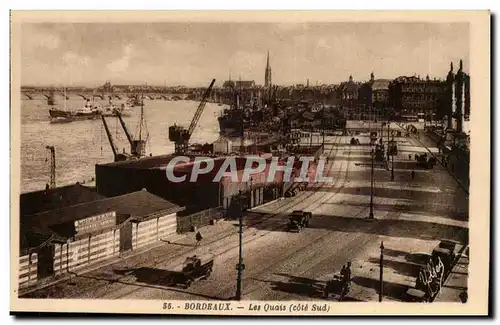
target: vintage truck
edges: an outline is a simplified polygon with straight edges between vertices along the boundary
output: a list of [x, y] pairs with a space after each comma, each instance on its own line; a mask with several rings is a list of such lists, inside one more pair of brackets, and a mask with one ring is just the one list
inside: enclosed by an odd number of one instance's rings
[[208, 255], [200, 256], [194, 255], [186, 258], [182, 266], [182, 271], [172, 272], [171, 281], [171, 286], [182, 286], [185, 288], [189, 288], [192, 283], [202, 279], [208, 279], [213, 270], [214, 261], [214, 257], [212, 255]]
[[309, 226], [309, 222], [312, 216], [312, 212], [307, 212], [300, 210], [294, 210], [289, 216], [289, 220], [287, 226], [288, 230], [292, 232], [300, 232], [301, 229]]

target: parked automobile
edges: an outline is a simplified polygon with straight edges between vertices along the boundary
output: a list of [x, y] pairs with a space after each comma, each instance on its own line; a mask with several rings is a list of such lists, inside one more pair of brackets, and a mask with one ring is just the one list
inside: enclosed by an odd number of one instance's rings
[[312, 212], [307, 212], [300, 210], [294, 210], [289, 216], [289, 221], [287, 227], [289, 231], [294, 232], [300, 232], [301, 229], [309, 226], [309, 222], [312, 216]]

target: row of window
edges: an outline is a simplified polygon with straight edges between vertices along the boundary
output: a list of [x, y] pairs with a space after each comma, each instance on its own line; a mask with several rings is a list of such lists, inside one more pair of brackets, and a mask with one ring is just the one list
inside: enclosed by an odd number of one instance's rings
[[403, 95], [402, 98], [403, 101], [426, 101], [436, 101], [439, 97], [440, 96], [432, 95], [428, 95], [421, 94], [417, 95]]
[[444, 88], [440, 87], [422, 87], [406, 86], [402, 86], [401, 89], [403, 92], [420, 93], [426, 93], [424, 92], [431, 93], [440, 93], [444, 92]]
[[433, 109], [437, 107], [438, 106], [432, 103], [424, 102], [413, 103], [411, 102], [405, 102], [407, 103], [402, 103], [402, 108], [405, 109]]

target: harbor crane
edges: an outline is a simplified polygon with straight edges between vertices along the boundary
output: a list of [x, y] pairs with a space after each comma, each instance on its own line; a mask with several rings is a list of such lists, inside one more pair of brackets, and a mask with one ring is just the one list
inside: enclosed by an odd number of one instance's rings
[[144, 140], [142, 137], [142, 130], [143, 118], [141, 118], [139, 129], [139, 135], [138, 139], [134, 139], [128, 129], [122, 117], [120, 112], [115, 112], [118, 118], [126, 136], [131, 148], [131, 155], [138, 158], [144, 157], [146, 154], [145, 152], [146, 148], [147, 136]]
[[56, 173], [55, 148], [56, 147], [47, 145], [46, 148], [50, 153], [51, 157], [50, 168], [50, 184], [47, 184], [47, 188], [55, 188], [56, 186]]
[[146, 125], [144, 117], [143, 105], [141, 105], [141, 111], [138, 128], [138, 135], [135, 139], [129, 131], [119, 111], [114, 111], [123, 129], [127, 139], [130, 145], [130, 153], [126, 153], [125, 150], [121, 153], [119, 151], [116, 146], [114, 142], [110, 131], [104, 115], [101, 114], [102, 121], [112, 149], [114, 157], [114, 161], [123, 161], [128, 160], [139, 159], [145, 156], [146, 146], [147, 141], [149, 136]]
[[120, 153], [114, 142], [106, 120], [104, 116], [104, 115], [101, 114], [101, 118], [111, 147], [113, 153], [114, 159], [115, 162], [129, 160], [134, 158], [132, 155], [125, 152], [125, 148], [123, 153]]
[[185, 127], [174, 125], [169, 127], [168, 134], [169, 132], [169, 140], [175, 143], [175, 153], [185, 153], [188, 151], [189, 141], [192, 134], [197, 125], [212, 90], [215, 80], [213, 78], [209, 86], [204, 93], [200, 103], [197, 109], [188, 129], [183, 128]]

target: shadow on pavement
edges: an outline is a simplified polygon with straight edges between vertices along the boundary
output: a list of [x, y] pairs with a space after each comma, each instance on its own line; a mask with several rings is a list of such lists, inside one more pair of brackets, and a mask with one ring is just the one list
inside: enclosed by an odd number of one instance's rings
[[[404, 302], [408, 302], [409, 298], [407, 297], [406, 293], [408, 286], [400, 284], [389, 282], [383, 281], [383, 296], [389, 297], [396, 300]], [[357, 276], [358, 277], [353, 277], [352, 281], [356, 284], [360, 286], [372, 289], [375, 289], [377, 293], [379, 293], [380, 283], [378, 279], [369, 278], [365, 277], [361, 277]]]
[[159, 241], [170, 244], [171, 245], [181, 246], [190, 247], [195, 247], [195, 244], [189, 244], [174, 242], [168, 241], [170, 240], [164, 240], [162, 239]]
[[[438, 216], [442, 218], [460, 221], [468, 221], [468, 216], [466, 211], [463, 212], [459, 211], [453, 211], [450, 206], [435, 204], [431, 201], [429, 197], [418, 200], [409, 200], [412, 198], [398, 198], [398, 192], [405, 192], [394, 190], [394, 199], [403, 200], [407, 200], [404, 202], [399, 202], [395, 204], [385, 204], [377, 203], [379, 190], [377, 190], [377, 195], [374, 199], [374, 211], [405, 212], [425, 216]], [[338, 203], [324, 203], [324, 204], [333, 206], [338, 205], [345, 205], [355, 207], [368, 207], [368, 202], [361, 202], [344, 200]], [[431, 194], [435, 196], [436, 192]], [[416, 197], [419, 194], [415, 194]]]
[[[418, 275], [418, 273], [423, 265], [410, 263], [406, 262], [384, 259], [384, 268], [391, 268], [397, 273], [402, 275], [414, 277], [416, 278]], [[374, 264], [378, 264], [379, 262], [379, 258], [371, 258], [367, 261]]]
[[124, 284], [139, 287], [137, 290], [141, 288], [147, 288], [164, 289], [170, 291], [178, 292], [196, 296], [202, 298], [218, 300], [226, 300], [228, 299], [207, 295], [176, 289], [175, 278], [177, 272], [167, 270], [148, 267], [140, 267], [142, 268], [130, 269], [114, 270], [115, 274], [126, 275], [131, 275], [136, 277], [136, 282], [142, 283], [144, 284], [132, 283], [128, 282], [116, 281]]
[[[430, 254], [420, 253], [409, 253], [404, 251], [385, 248], [384, 251], [384, 256], [389, 257], [404, 258], [407, 262], [401, 261], [396, 261], [389, 259], [384, 259], [384, 267], [392, 268], [396, 273], [409, 276], [416, 277], [422, 266], [426, 264], [431, 256]], [[370, 258], [368, 261], [371, 263], [378, 265], [380, 260], [377, 258]]]
[[281, 273], [278, 273], [274, 275], [277, 275], [290, 278], [288, 281], [283, 281], [263, 280], [255, 278], [253, 279], [262, 282], [269, 283], [273, 290], [287, 293], [296, 294], [312, 298], [321, 298], [323, 295], [323, 281], [315, 281], [317, 280], [302, 277], [298, 277]]
[[[344, 232], [361, 233], [407, 238], [424, 239], [437, 239], [441, 240], [446, 239], [464, 242], [468, 235], [468, 229], [460, 226], [442, 224], [425, 221], [394, 219], [384, 219], [368, 220], [364, 218], [354, 218], [345, 216], [327, 215], [313, 215], [308, 227], [302, 231], [306, 231], [310, 228], [327, 229], [334, 231]], [[275, 226], [264, 223], [262, 223], [251, 226], [259, 230], [276, 231]]]

